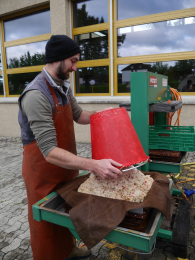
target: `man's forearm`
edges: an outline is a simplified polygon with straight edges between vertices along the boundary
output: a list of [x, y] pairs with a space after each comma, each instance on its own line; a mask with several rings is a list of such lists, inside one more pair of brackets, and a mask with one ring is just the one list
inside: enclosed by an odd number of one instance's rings
[[98, 112], [104, 111], [107, 110], [111, 109], [114, 107], [109, 107], [101, 110], [91, 111], [89, 111], [83, 110], [78, 120], [77, 119], [77, 123], [82, 124], [89, 124], [90, 122], [90, 116]]
[[89, 124], [90, 122], [90, 116], [96, 113], [96, 111], [89, 111], [83, 110], [78, 120], [77, 121], [78, 124]]
[[46, 161], [52, 164], [58, 165], [59, 166], [63, 168], [72, 169], [83, 170], [87, 170], [91, 171], [92, 169], [91, 164], [90, 166], [90, 161], [92, 161], [92, 160], [85, 158], [80, 157], [73, 154], [63, 149], [56, 147], [45, 157]]
[[96, 160], [90, 159], [85, 158], [77, 156], [63, 149], [56, 147], [45, 157], [46, 161], [52, 164], [59, 166], [63, 168], [72, 169], [83, 170], [87, 170], [95, 173], [104, 179], [109, 178], [117, 178], [117, 174], [122, 174], [120, 170], [115, 167], [121, 167], [123, 166], [119, 163], [118, 163], [111, 159]]

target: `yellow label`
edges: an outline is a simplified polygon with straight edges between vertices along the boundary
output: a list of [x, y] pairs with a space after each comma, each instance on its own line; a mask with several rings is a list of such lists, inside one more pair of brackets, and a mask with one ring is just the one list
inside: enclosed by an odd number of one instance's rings
[[161, 100], [161, 97], [158, 97], [158, 100]]

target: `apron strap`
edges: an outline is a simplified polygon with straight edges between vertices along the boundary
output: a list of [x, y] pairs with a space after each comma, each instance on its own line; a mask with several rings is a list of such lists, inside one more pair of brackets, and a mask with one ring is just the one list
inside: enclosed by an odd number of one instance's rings
[[46, 82], [50, 90], [54, 101], [56, 112], [58, 113], [60, 109], [58, 101], [53, 87], [51, 87], [49, 83], [43, 74], [42, 72], [42, 75]]

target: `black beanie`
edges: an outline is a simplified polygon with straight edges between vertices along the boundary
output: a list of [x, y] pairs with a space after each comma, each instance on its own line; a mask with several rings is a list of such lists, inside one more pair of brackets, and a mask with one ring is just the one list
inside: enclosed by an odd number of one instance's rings
[[48, 42], [47, 43], [45, 49], [45, 63], [50, 63], [63, 60], [72, 56], [76, 54], [80, 53], [80, 49], [77, 45], [72, 39], [65, 35], [52, 35]]

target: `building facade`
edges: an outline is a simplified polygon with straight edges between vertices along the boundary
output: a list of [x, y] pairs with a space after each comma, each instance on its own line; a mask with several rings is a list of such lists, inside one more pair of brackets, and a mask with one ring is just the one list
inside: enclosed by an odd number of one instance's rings
[[[17, 119], [18, 109], [17, 101], [24, 88], [44, 67], [44, 47], [51, 35], [65, 34], [73, 38], [81, 48], [81, 54], [77, 70], [70, 78], [72, 85], [73, 92], [82, 108], [88, 110], [97, 110], [112, 106], [119, 107], [120, 103], [126, 103], [131, 100], [130, 73], [134, 71], [150, 71], [168, 76], [168, 85], [178, 90], [182, 98], [183, 105], [180, 117], [180, 125], [195, 125], [195, 4], [195, 0], [173, 0], [169, 1], [143, 0], [132, 1], [126, 0], [52, 0], [48, 1], [40, 0], [17, 0], [17, 6], [14, 0], [0, 0], [0, 22], [1, 26], [0, 33], [1, 48], [0, 53], [0, 136], [10, 136], [17, 137], [21, 135]], [[80, 142], [90, 142], [90, 127], [75, 124], [76, 140]], [[187, 92], [186, 86], [190, 79], [191, 82]]]

